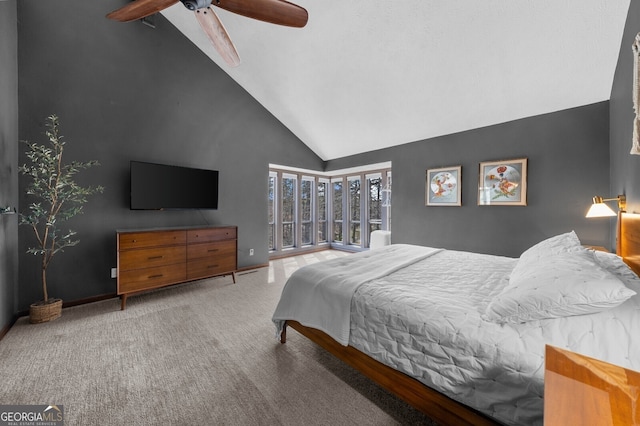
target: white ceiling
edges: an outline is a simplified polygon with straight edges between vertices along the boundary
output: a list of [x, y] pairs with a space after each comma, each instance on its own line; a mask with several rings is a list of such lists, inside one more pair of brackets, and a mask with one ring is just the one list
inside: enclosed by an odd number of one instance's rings
[[169, 20], [322, 159], [327, 160], [597, 102], [609, 99], [623, 31], [630, 0], [400, 0], [394, 2], [378, 0], [293, 0], [309, 11], [309, 22], [305, 28], [288, 28], [253, 20], [215, 8], [239, 52], [242, 62], [238, 68], [229, 68], [211, 46], [191, 12], [179, 3], [161, 13]]

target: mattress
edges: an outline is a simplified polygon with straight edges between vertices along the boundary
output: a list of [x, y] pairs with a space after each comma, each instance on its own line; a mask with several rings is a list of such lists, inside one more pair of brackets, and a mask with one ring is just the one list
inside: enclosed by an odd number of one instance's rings
[[[543, 421], [544, 371], [544, 352], [546, 343], [636, 370], [640, 370], [640, 339], [631, 338], [640, 325], [640, 296], [634, 296], [618, 307], [595, 314], [532, 321], [520, 324], [500, 324], [483, 319], [487, 305], [506, 286], [517, 259], [473, 253], [447, 250], [415, 263], [389, 275], [363, 283], [356, 290], [351, 302], [351, 320], [349, 344], [379, 361], [411, 376], [457, 401], [474, 408], [505, 424], [522, 425], [541, 425]], [[640, 295], [640, 288], [635, 280], [628, 285]]]

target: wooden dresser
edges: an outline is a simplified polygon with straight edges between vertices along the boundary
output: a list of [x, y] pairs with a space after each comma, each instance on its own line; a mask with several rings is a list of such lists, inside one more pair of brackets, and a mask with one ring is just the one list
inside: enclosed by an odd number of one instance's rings
[[128, 295], [169, 285], [221, 275], [232, 275], [234, 284], [237, 267], [237, 227], [233, 226], [213, 227], [166, 228], [117, 231], [117, 293], [121, 298], [121, 310], [125, 309]]

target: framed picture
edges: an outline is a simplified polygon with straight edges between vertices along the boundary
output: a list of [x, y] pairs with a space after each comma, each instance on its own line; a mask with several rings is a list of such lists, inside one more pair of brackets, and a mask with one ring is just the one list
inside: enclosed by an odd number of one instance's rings
[[478, 190], [478, 205], [496, 205], [519, 206], [527, 205], [527, 158], [485, 162], [480, 163]]
[[430, 169], [426, 171], [425, 204], [428, 206], [461, 206], [461, 166], [450, 167], [435, 169]]

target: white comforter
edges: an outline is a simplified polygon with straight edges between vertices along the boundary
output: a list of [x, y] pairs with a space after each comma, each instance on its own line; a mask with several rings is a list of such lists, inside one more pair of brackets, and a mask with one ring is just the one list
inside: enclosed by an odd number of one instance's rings
[[272, 318], [277, 327], [277, 335], [280, 336], [285, 320], [295, 320], [306, 326], [321, 330], [346, 347], [349, 343], [351, 304], [353, 294], [360, 285], [368, 281], [389, 275], [393, 272], [432, 255], [442, 250], [426, 247], [398, 244], [379, 250], [363, 252], [348, 258], [337, 259], [317, 264], [309, 265], [294, 272], [285, 285], [280, 301]]
[[[445, 250], [436, 253], [382, 277], [365, 281], [358, 285], [351, 300], [349, 344], [385, 364], [416, 378], [427, 385], [506, 424], [541, 425], [543, 416], [544, 374], [544, 346], [550, 344], [640, 371], [640, 339], [633, 337], [640, 327], [640, 287], [637, 280], [627, 285], [639, 294], [617, 307], [597, 314], [533, 321], [521, 324], [499, 324], [482, 319], [489, 302], [507, 285], [509, 275], [518, 260], [511, 258]], [[386, 247], [372, 252], [383, 253]], [[284, 315], [281, 319], [298, 319]]]

